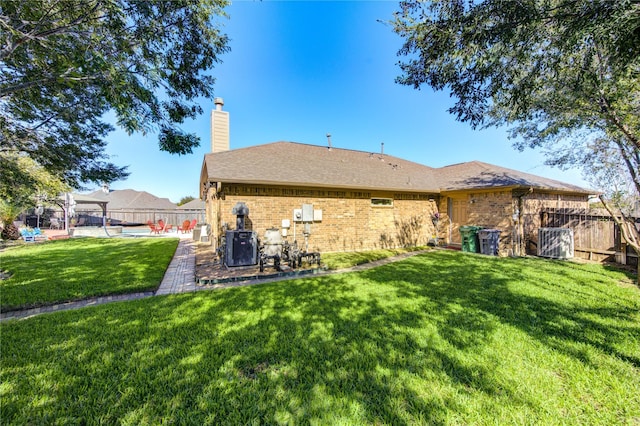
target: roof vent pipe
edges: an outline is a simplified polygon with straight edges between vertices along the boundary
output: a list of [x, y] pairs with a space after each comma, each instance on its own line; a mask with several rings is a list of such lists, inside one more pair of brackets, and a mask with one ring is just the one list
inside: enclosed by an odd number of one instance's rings
[[327, 133], [326, 136], [328, 140], [328, 148], [330, 151], [332, 147], [331, 140], [331, 134], [329, 133]]

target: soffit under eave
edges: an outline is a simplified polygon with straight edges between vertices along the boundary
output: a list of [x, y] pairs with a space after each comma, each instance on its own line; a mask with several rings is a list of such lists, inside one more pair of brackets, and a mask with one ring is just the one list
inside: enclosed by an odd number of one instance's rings
[[511, 186], [495, 187], [480, 187], [474, 188], [454, 189], [440, 188], [440, 195], [444, 196], [474, 193], [495, 192], [504, 192], [509, 191], [513, 192], [519, 190], [528, 193], [549, 193], [563, 195], [570, 195], [589, 196], [595, 193], [585, 190], [581, 191], [575, 190], [552, 188], [539, 187], [516, 185]]
[[289, 182], [262, 180], [258, 181], [249, 179], [245, 180], [241, 179], [227, 180], [213, 177], [209, 177], [207, 182], [219, 182], [222, 184], [233, 184], [254, 185], [271, 186], [292, 187], [313, 188], [334, 189], [360, 191], [375, 191], [398, 192], [420, 193], [432, 195], [440, 195], [440, 191], [436, 189], [410, 188], [384, 187], [355, 186], [351, 185], [338, 185], [309, 182]]
[[206, 193], [207, 183], [214, 181], [208, 176], [208, 169], [207, 165], [206, 156], [204, 157], [201, 169], [199, 187], [200, 197], [201, 201], [206, 199]]

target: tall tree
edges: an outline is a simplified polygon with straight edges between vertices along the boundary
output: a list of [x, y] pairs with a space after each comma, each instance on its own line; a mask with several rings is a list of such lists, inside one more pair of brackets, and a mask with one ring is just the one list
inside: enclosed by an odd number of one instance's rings
[[[127, 0], [0, 0], [0, 153], [11, 154], [7, 158], [19, 158], [26, 155], [65, 183], [76, 188], [87, 182], [110, 182], [127, 176], [126, 168], [113, 165], [104, 151], [106, 144], [105, 137], [114, 128], [103, 119], [109, 110], [116, 115], [117, 124], [130, 133], [158, 132], [160, 149], [171, 153], [188, 154], [199, 144], [199, 138], [180, 129], [181, 123], [202, 113], [201, 98], [212, 98], [214, 78], [207, 73], [228, 49], [228, 40], [214, 19], [225, 16], [226, 0], [184, 0], [162, 1]], [[6, 187], [15, 184], [10, 173], [0, 175], [0, 192], [10, 192]]]
[[[405, 39], [399, 54], [405, 59], [399, 63], [403, 74], [396, 81], [418, 88], [426, 84], [437, 90], [449, 90], [456, 102], [449, 110], [459, 121], [469, 122], [472, 127], [509, 126], [516, 148], [542, 148], [546, 152], [549, 164], [566, 167], [582, 167], [586, 174], [603, 165], [599, 150], [605, 145], [609, 148], [607, 160], [620, 165], [635, 188], [636, 194], [640, 192], [640, 0], [477, 0], [443, 0], [423, 1], [411, 0], [402, 2], [393, 22], [395, 32]], [[625, 226], [629, 231], [627, 242], [640, 254], [636, 226]]]
[[69, 190], [68, 186], [64, 184], [32, 159], [23, 154], [0, 152], [0, 164], [2, 164], [2, 179], [13, 182], [12, 186], [6, 185], [0, 185], [0, 225], [2, 229], [0, 237], [4, 239], [19, 239], [20, 235], [13, 222], [23, 211], [38, 204], [54, 199], [61, 193]]

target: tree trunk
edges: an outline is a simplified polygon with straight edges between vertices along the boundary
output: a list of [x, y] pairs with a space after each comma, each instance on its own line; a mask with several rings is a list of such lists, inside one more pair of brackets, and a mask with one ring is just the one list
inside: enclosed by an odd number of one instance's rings
[[5, 226], [0, 234], [1, 239], [12, 240], [16, 240], [20, 239], [20, 233], [18, 229], [13, 223], [9, 223], [9, 224]]
[[638, 261], [636, 283], [640, 288], [640, 234], [632, 218], [627, 218], [622, 214], [618, 215], [614, 213], [612, 208], [605, 200], [603, 195], [600, 195], [599, 198], [607, 211], [608, 211], [614, 221], [618, 225], [622, 237], [627, 245], [630, 245], [636, 254]]

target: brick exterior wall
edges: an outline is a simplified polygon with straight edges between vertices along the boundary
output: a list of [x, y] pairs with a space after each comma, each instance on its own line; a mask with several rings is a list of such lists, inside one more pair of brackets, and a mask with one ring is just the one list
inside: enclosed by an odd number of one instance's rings
[[[509, 255], [513, 237], [513, 225], [512, 218], [514, 211], [514, 202], [511, 190], [477, 191], [451, 194], [449, 194], [457, 199], [464, 198], [467, 203], [467, 220], [462, 223], [453, 224], [449, 225], [449, 219], [448, 215], [444, 215], [443, 219], [445, 224], [448, 241], [459, 239], [449, 233], [459, 233], [458, 226], [469, 225], [480, 226], [484, 228], [497, 229], [501, 231], [500, 236], [500, 240], [499, 255]], [[448, 210], [446, 193], [440, 204], [441, 211], [447, 212]]]
[[[218, 193], [214, 186], [208, 190], [206, 208], [207, 222], [212, 225], [212, 243], [217, 244], [225, 222], [231, 230], [236, 228], [236, 218], [231, 212], [236, 202], [244, 202], [249, 209], [245, 228], [256, 231], [259, 238], [263, 238], [266, 230], [272, 228], [281, 228], [282, 219], [291, 219], [291, 224], [287, 239], [291, 242], [296, 239], [299, 245], [304, 243], [303, 225], [296, 222], [294, 231], [293, 210], [302, 208], [302, 204], [312, 204], [315, 210], [322, 210], [322, 221], [312, 223], [309, 244], [309, 251], [332, 252], [367, 250], [415, 245], [425, 245], [436, 234], [431, 218], [436, 209], [436, 195], [422, 194], [348, 190], [330, 190], [322, 188], [300, 188], [233, 184], [222, 184]], [[393, 206], [377, 206], [372, 204], [372, 198], [392, 200]]]
[[[423, 194], [296, 187], [283, 187], [262, 185], [222, 184], [217, 192], [215, 185], [207, 191], [206, 222], [212, 225], [211, 242], [216, 246], [225, 223], [231, 230], [236, 228], [236, 218], [231, 212], [235, 203], [244, 202], [250, 211], [246, 221], [246, 228], [257, 232], [259, 238], [263, 238], [266, 230], [272, 228], [281, 228], [282, 219], [290, 219], [291, 223], [287, 239], [292, 242], [296, 239], [300, 245], [304, 243], [303, 225], [296, 222], [294, 235], [293, 209], [301, 209], [303, 204], [312, 204], [315, 210], [322, 210], [322, 221], [312, 223], [309, 241], [309, 251], [331, 252], [358, 251], [427, 244], [437, 233], [431, 218], [436, 211], [440, 212], [437, 236], [441, 242], [451, 243], [451, 232], [458, 232], [459, 225], [472, 225], [501, 230], [499, 255], [525, 254], [525, 247], [531, 251], [530, 242], [537, 241], [537, 231], [540, 226], [540, 210], [547, 207], [564, 208], [588, 208], [587, 196], [580, 196], [538, 192], [528, 193], [505, 190], [458, 192], [454, 194]], [[448, 195], [464, 199], [468, 202], [466, 222], [453, 226], [448, 215]], [[393, 206], [372, 206], [372, 198], [393, 200]], [[520, 212], [518, 223], [514, 222], [513, 215]]]
[[503, 235], [512, 226], [513, 204], [513, 198], [512, 193], [509, 189], [508, 191], [478, 192], [469, 194], [470, 203], [468, 224], [478, 225], [486, 228], [501, 229]]
[[[468, 202], [468, 214], [466, 222], [457, 225], [472, 225], [501, 230], [499, 254], [504, 256], [514, 254], [525, 254], [525, 248], [528, 252], [532, 251], [530, 242], [537, 242], [537, 233], [540, 226], [540, 213], [543, 208], [551, 207], [560, 208], [578, 208], [583, 209], [588, 207], [588, 196], [570, 195], [540, 192], [535, 191], [531, 193], [508, 189], [507, 190], [479, 191], [454, 194], [457, 199], [464, 197]], [[440, 204], [440, 212], [447, 212], [447, 194], [443, 194]], [[513, 221], [515, 212], [519, 213], [518, 222]], [[449, 220], [447, 215], [443, 215], [443, 220], [447, 225]], [[454, 232], [458, 232], [456, 226]]]
[[588, 197], [584, 196], [534, 192], [534, 193], [523, 197], [522, 221], [521, 230], [523, 237], [523, 243], [528, 253], [537, 255], [538, 230], [541, 226], [541, 214], [542, 210], [547, 208], [584, 210], [589, 208]]

